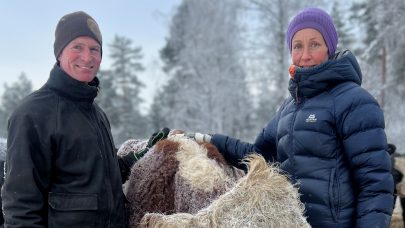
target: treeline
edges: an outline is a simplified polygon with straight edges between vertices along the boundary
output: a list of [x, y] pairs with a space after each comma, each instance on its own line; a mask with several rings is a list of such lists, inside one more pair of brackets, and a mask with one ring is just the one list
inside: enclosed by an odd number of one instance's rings
[[[324, 1], [262, 0], [205, 0], [183, 0], [172, 17], [166, 43], [160, 50], [160, 57], [167, 83], [156, 91], [152, 104], [146, 114], [140, 111], [142, 100], [140, 93], [145, 87], [139, 79], [139, 75], [145, 68], [142, 64], [142, 48], [131, 43], [131, 38], [117, 36], [108, 46], [111, 54], [105, 57], [112, 60], [111, 68], [100, 71], [101, 91], [97, 99], [110, 118], [114, 136], [118, 145], [128, 138], [146, 138], [155, 130], [165, 126], [191, 131], [222, 133], [245, 139], [252, 140], [267, 121], [271, 119], [281, 101], [287, 96], [288, 70], [290, 59], [284, 36], [289, 20], [301, 8], [307, 6], [319, 6], [330, 12], [334, 19], [340, 37], [338, 49], [349, 49], [356, 54], [363, 71], [363, 84], [377, 99], [385, 112], [387, 133], [390, 141], [397, 144], [399, 148], [405, 148], [404, 136], [405, 107], [400, 103], [405, 96], [405, 36], [405, 2], [401, 0]], [[32, 90], [32, 85], [23, 73], [14, 85], [5, 85], [0, 113], [1, 135], [5, 135], [5, 122], [7, 116], [19, 100]]]

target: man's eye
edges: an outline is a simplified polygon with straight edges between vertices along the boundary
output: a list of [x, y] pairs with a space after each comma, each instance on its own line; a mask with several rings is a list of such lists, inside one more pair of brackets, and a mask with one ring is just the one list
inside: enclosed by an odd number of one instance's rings
[[90, 51], [94, 53], [100, 53], [100, 48], [96, 47], [92, 48], [90, 48]]
[[81, 50], [83, 48], [79, 45], [75, 45], [74, 44], [73, 49], [77, 50]]

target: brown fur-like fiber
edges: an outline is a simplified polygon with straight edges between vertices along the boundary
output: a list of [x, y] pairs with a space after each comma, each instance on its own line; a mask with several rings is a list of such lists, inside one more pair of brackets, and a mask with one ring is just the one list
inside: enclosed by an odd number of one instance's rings
[[246, 160], [249, 170], [246, 176], [240, 179], [236, 185], [229, 191], [222, 195], [206, 208], [201, 210], [197, 214], [181, 213], [167, 215], [156, 213], [149, 213], [144, 216], [141, 222], [143, 227], [158, 227], [162, 228], [187, 227], [272, 227], [276, 228], [280, 227], [284, 228], [297, 227], [310, 227], [304, 216], [304, 206], [299, 200], [299, 195], [297, 190], [294, 186], [290, 184], [285, 176], [279, 173], [277, 168], [269, 166], [261, 156], [257, 155], [251, 155]]
[[174, 213], [174, 177], [178, 168], [178, 162], [175, 156], [180, 143], [164, 140], [156, 144], [153, 150], [150, 150], [142, 159], [135, 163], [132, 169], [127, 188], [127, 198], [130, 204], [129, 212], [130, 214], [130, 227], [137, 227], [139, 222], [146, 212]]
[[202, 143], [201, 146], [205, 147], [207, 150], [207, 157], [211, 159], [213, 159], [219, 163], [219, 164], [224, 165], [228, 165], [228, 163], [223, 156], [217, 149], [213, 144], [207, 143]]

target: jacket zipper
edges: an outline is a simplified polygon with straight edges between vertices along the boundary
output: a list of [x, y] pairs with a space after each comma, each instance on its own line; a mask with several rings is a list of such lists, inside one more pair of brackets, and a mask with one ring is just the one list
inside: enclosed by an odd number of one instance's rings
[[100, 125], [99, 120], [97, 117], [96, 112], [94, 106], [91, 106], [92, 114], [94, 120], [96, 124], [98, 130], [97, 131], [98, 138], [100, 139], [102, 145], [101, 146], [102, 150], [101, 153], [103, 154], [103, 158], [105, 169], [105, 176], [106, 174], [105, 183], [107, 199], [107, 210], [108, 212], [107, 217], [108, 227], [112, 226], [110, 225], [111, 222], [112, 206], [113, 205], [112, 200], [112, 190], [110, 172], [110, 167], [108, 163], [108, 156], [107, 151], [105, 151], [106, 146], [102, 135], [102, 129]]
[[[292, 167], [295, 167], [295, 149], [294, 142], [295, 144], [294, 135], [294, 126], [296, 121], [296, 117], [298, 112], [301, 107], [301, 104], [297, 103], [296, 105], [296, 109], [294, 111], [293, 115], [292, 120], [289, 131], [290, 132], [289, 134], [290, 138], [290, 142], [292, 146], [290, 147], [291, 149], [290, 153], [289, 158], [291, 162]], [[294, 173], [290, 176], [294, 179], [294, 183], [296, 181], [296, 177], [295, 175], [296, 171], [294, 169]]]

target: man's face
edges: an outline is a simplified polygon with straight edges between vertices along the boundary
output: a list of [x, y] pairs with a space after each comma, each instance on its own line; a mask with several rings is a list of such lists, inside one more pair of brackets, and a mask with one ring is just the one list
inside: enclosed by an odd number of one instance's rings
[[82, 36], [84, 37], [79, 37], [71, 41], [63, 50], [58, 59], [61, 67], [63, 71], [73, 78], [79, 81], [86, 82], [86, 83], [92, 81], [98, 72], [100, 66], [101, 60], [101, 48], [98, 42], [92, 38]]

